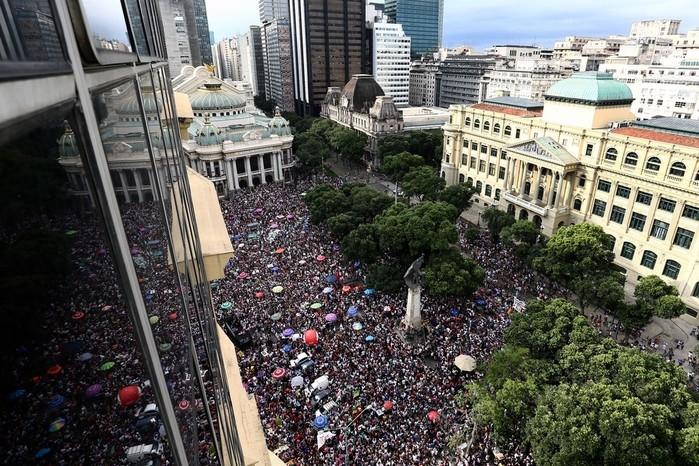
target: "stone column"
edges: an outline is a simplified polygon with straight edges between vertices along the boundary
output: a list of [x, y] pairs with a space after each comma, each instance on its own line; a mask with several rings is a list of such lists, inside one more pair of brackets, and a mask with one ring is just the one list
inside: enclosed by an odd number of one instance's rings
[[238, 176], [236, 159], [231, 159], [230, 162], [232, 167], [233, 175], [233, 185], [236, 190], [240, 189], [238, 180]]
[[132, 170], [136, 184], [137, 194], [139, 202], [140, 203], [144, 202], [143, 201], [143, 197], [142, 186], [139, 172], [135, 169], [136, 170]]
[[123, 195], [124, 193], [125, 202], [129, 203], [130, 202], [130, 198], [128, 190], [128, 185], [125, 177], [122, 170], [119, 170], [118, 172], [120, 180], [121, 180], [122, 189]]
[[273, 177], [274, 182], [275, 182], [279, 181], [278, 172], [278, 158], [277, 160], [278, 153], [275, 152], [271, 154], [271, 161], [272, 165]]
[[252, 177], [251, 168], [250, 158], [248, 155], [245, 159], [245, 165], [248, 181], [248, 187], [252, 187], [253, 185], [253, 181]]
[[[552, 172], [548, 186], [548, 193], [546, 193], [546, 203], [549, 209], [554, 207], [554, 202], [557, 201], [560, 197], [561, 192], [559, 192], [563, 181], [561, 172]], [[558, 183], [556, 183], [556, 175], [558, 175]], [[556, 193], [554, 201], [554, 192]]]
[[521, 174], [520, 185], [520, 189], [518, 195], [521, 196], [524, 194], [525, 186], [527, 178], [527, 167], [525, 162], [521, 160], [520, 168]]
[[535, 203], [538, 199], [538, 191], [540, 183], [541, 183], [542, 173], [543, 168], [540, 165], [536, 168], [538, 168], [535, 184], [531, 185], [530, 192], [530, 196], [533, 200]]
[[511, 182], [513, 173], [512, 172], [512, 168], [513, 164], [512, 162], [512, 158], [508, 158], [507, 162], [506, 171], [505, 183], [504, 184], [505, 191], [510, 191], [511, 189]]
[[406, 313], [404, 318], [404, 322], [408, 329], [417, 330], [422, 327], [421, 320], [421, 308], [420, 304], [421, 292], [421, 288], [418, 287], [414, 289], [408, 287], [408, 292], [406, 309]]
[[565, 201], [565, 208], [571, 208], [573, 194], [575, 187], [576, 179], [575, 172], [568, 175], [568, 179], [566, 183], [567, 187]]
[[232, 172], [231, 165], [232, 161], [230, 160], [224, 159], [226, 176], [227, 186], [229, 192], [234, 190], [233, 174]]
[[261, 182], [262, 184], [266, 184], [265, 174], [264, 161], [264, 157], [261, 153], [261, 155], [258, 155], [258, 163], [260, 174]]

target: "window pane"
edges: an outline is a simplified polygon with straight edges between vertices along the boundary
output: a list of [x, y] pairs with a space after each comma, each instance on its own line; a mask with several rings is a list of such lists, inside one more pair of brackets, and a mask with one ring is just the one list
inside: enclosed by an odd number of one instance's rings
[[7, 21], [3, 28], [8, 37], [0, 42], [0, 60], [17, 61], [56, 62], [65, 62], [62, 43], [60, 39], [53, 9], [49, 0], [8, 0], [7, 5], [10, 17], [0, 19], [0, 23]]
[[85, 13], [87, 25], [92, 35], [91, 39], [94, 46], [98, 53], [103, 52], [109, 52], [128, 53], [132, 51], [126, 20], [120, 0], [80, 0]]

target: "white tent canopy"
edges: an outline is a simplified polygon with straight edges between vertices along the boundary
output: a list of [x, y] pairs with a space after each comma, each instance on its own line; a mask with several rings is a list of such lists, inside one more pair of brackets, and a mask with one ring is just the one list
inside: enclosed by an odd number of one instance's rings
[[476, 367], [476, 361], [473, 357], [463, 354], [456, 357], [454, 361], [454, 365], [462, 371], [468, 372], [472, 372]]

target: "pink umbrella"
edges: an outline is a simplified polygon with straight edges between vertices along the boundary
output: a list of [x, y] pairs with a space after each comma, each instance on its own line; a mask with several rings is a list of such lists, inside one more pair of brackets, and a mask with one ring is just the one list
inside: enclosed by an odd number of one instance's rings
[[255, 297], [258, 298], [263, 298], [265, 296], [264, 293], [265, 292], [259, 291], [257, 292], [255, 292]]
[[239, 279], [244, 279], [249, 277], [249, 274], [246, 272], [241, 272], [238, 276]]
[[279, 225], [277, 223], [273, 223], [269, 226], [274, 229], [278, 228]]
[[279, 379], [283, 378], [286, 374], [286, 370], [284, 368], [278, 367], [273, 371], [272, 376], [275, 379]]
[[100, 384], [93, 384], [87, 388], [85, 393], [86, 397], [91, 398], [98, 396], [102, 391], [102, 385]]
[[334, 313], [330, 313], [325, 316], [325, 320], [328, 322], [335, 322], [337, 319], [337, 315]]
[[342, 288], [342, 292], [345, 293], [349, 293], [351, 291], [351, 287], [348, 285], [344, 285]]
[[80, 311], [78, 311], [72, 314], [72, 319], [78, 321], [76, 320], [81, 320], [85, 317], [85, 313]]
[[433, 410], [429, 412], [427, 416], [430, 421], [434, 423], [440, 418], [439, 413], [436, 411]]
[[318, 262], [322, 262], [326, 260], [326, 257], [323, 255], [319, 255], [315, 257]]
[[188, 409], [190, 407], [190, 403], [189, 401], [185, 399], [186, 400], [181, 400], [178, 404], [178, 408], [183, 411]]
[[289, 214], [285, 217], [290, 220], [294, 218], [294, 215], [293, 214]]
[[261, 208], [257, 208], [256, 210], [255, 208], [255, 213], [262, 213], [263, 211], [263, 209]]

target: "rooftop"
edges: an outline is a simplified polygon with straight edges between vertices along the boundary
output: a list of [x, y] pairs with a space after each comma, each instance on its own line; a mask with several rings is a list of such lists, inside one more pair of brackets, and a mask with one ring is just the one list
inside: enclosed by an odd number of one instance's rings
[[523, 98], [506, 96], [502, 96], [500, 97], [496, 97], [490, 98], [485, 100], [485, 103], [525, 109], [528, 110], [534, 111], [543, 109], [543, 103], [532, 99]]
[[612, 133], [628, 136], [652, 140], [665, 143], [679, 145], [689, 147], [699, 148], [699, 135], [694, 137], [690, 136], [649, 129], [638, 127], [620, 127], [612, 130]]
[[540, 117], [543, 113], [539, 110], [528, 110], [523, 108], [503, 105], [501, 104], [494, 104], [485, 102], [477, 104], [470, 106], [474, 109], [488, 111], [522, 117]]
[[659, 118], [655, 118], [633, 122], [634, 127], [646, 128], [665, 132], [674, 133], [699, 137], [699, 120], [685, 119], [670, 117], [661, 117]]
[[610, 73], [591, 72], [575, 73], [569, 78], [556, 82], [545, 95], [546, 100], [570, 102], [596, 106], [603, 105], [617, 105], [630, 104], [634, 99], [630, 88], [625, 84], [614, 79]]

